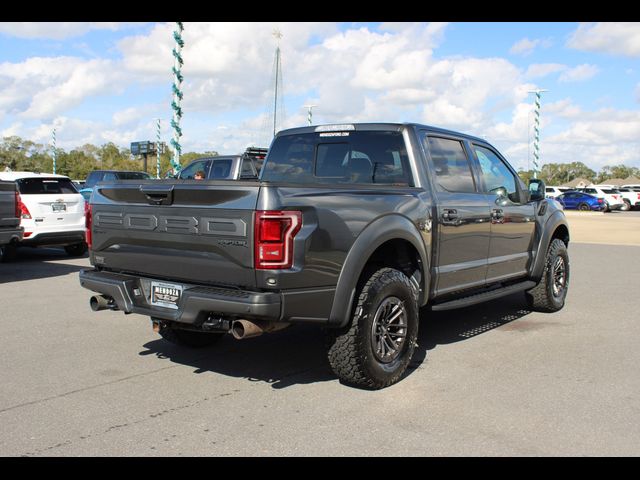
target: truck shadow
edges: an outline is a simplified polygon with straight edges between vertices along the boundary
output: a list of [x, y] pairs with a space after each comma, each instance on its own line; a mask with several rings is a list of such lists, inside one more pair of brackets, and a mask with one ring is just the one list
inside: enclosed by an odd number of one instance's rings
[[[498, 299], [469, 307], [446, 311], [436, 311], [422, 310], [420, 314], [420, 328], [416, 350], [409, 366], [409, 370], [420, 368], [429, 351], [439, 346], [463, 341], [523, 318], [531, 312], [528, 308], [523, 292], [520, 292]], [[533, 328], [528, 325], [522, 324], [523, 328]], [[518, 324], [514, 324], [513, 329], [518, 329]]]
[[[72, 273], [79, 272], [80, 270], [89, 266], [88, 255], [80, 257], [71, 257], [61, 248], [33, 248], [23, 247], [18, 248], [16, 258], [7, 262], [0, 263], [0, 284], [16, 281], [32, 280], [66, 275]], [[76, 265], [78, 259], [86, 259], [86, 265]], [[55, 261], [61, 261], [74, 261], [74, 264], [68, 263], [59, 263]]]
[[[295, 385], [338, 380], [327, 364], [324, 342], [324, 334], [317, 327], [298, 325], [279, 332], [241, 341], [234, 340], [230, 335], [224, 337], [216, 346], [199, 350], [182, 348], [160, 339], [146, 343], [140, 355], [155, 355], [159, 358], [194, 368], [194, 373], [201, 374], [209, 372], [239, 378], [244, 378], [251, 382], [265, 382], [275, 389], [280, 389]], [[531, 312], [527, 310], [523, 294], [514, 294], [507, 297], [484, 304], [457, 310], [441, 312], [422, 311], [418, 345], [405, 376], [409, 376], [417, 369], [421, 368], [429, 351], [441, 345], [463, 341], [519, 319]]]

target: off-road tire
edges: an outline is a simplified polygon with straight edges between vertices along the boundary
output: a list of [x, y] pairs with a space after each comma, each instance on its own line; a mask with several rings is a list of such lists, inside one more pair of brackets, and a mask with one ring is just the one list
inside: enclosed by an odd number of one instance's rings
[[87, 252], [88, 248], [87, 244], [84, 242], [79, 243], [65, 246], [64, 249], [69, 256], [81, 256], [85, 254]]
[[178, 346], [193, 348], [204, 348], [212, 345], [218, 342], [225, 334], [216, 332], [214, 333], [193, 331], [173, 328], [166, 324], [162, 324], [158, 334], [165, 340]]
[[[564, 307], [569, 285], [570, 273], [569, 260], [567, 248], [564, 242], [559, 239], [554, 239], [549, 246], [545, 260], [545, 268], [540, 282], [533, 288], [525, 293], [529, 307], [533, 310], [543, 312], [554, 312], [558, 311]], [[557, 294], [554, 289], [554, 285], [559, 286], [555, 282], [557, 277], [553, 276], [559, 274], [557, 269], [560, 262], [564, 268], [563, 287]]]
[[[329, 363], [333, 371], [343, 383], [357, 387], [369, 389], [380, 389], [391, 385], [400, 380], [405, 372], [414, 352], [418, 331], [419, 318], [417, 300], [418, 292], [406, 275], [397, 270], [385, 267], [375, 271], [358, 291], [350, 325], [342, 330], [327, 330], [327, 352]], [[387, 334], [387, 327], [395, 328], [395, 333], [388, 333], [398, 341], [392, 345], [397, 347], [386, 361], [380, 358], [382, 352], [374, 347], [377, 339], [381, 344], [385, 339], [394, 342]], [[384, 326], [384, 315], [393, 322]], [[399, 311], [401, 316], [398, 320], [392, 319]], [[396, 321], [406, 326], [400, 328]], [[391, 344], [385, 343], [384, 348]]]

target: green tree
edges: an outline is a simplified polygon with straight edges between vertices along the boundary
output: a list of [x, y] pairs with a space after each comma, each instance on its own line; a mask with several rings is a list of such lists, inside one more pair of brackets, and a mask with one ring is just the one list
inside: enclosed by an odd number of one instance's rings
[[615, 178], [623, 179], [632, 176], [639, 176], [640, 172], [640, 169], [633, 167], [628, 167], [622, 164], [612, 166], [604, 166], [600, 171], [595, 179], [596, 183], [604, 183], [608, 180]]

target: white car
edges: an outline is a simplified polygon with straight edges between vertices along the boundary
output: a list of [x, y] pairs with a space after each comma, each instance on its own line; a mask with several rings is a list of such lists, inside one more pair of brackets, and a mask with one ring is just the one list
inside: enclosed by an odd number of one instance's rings
[[19, 208], [21, 212], [21, 224], [24, 228], [23, 240], [17, 246], [62, 246], [70, 256], [81, 256], [87, 251], [87, 245], [85, 241], [85, 202], [83, 196], [79, 193], [69, 177], [60, 175], [25, 172], [0, 172], [0, 180], [11, 180], [16, 182], [18, 189]]
[[632, 210], [635, 207], [640, 207], [640, 188], [626, 187], [619, 187], [612, 185], [598, 185], [601, 187], [606, 188], [610, 188], [616, 190], [622, 197], [624, 205], [621, 209], [624, 211]]
[[604, 199], [605, 203], [605, 207], [604, 211], [619, 210], [626, 206], [622, 199], [622, 195], [614, 188], [603, 187], [594, 185], [589, 186], [578, 190]]
[[545, 194], [546, 198], [555, 198], [560, 195], [568, 191], [572, 190], [572, 189], [568, 187], [546, 186]]

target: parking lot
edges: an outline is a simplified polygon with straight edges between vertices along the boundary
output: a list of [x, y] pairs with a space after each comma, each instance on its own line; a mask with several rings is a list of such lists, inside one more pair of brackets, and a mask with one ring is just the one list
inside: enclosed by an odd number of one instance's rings
[[239, 342], [229, 336], [212, 349], [186, 351], [164, 341], [153, 331], [147, 317], [107, 311], [95, 313], [88, 308], [90, 293], [79, 286], [78, 270], [89, 265], [88, 258], [71, 259], [61, 249], [21, 250], [17, 261], [0, 265], [0, 362], [0, 454], [4, 456], [533, 456], [640, 456], [640, 376], [636, 374], [640, 360], [637, 293], [640, 282], [640, 212], [568, 213], [572, 233], [570, 290], [565, 308], [556, 314], [529, 313], [522, 293], [457, 311], [422, 312], [418, 347], [408, 375], [400, 383], [380, 391], [365, 391], [342, 386], [326, 365], [322, 333], [311, 327], [293, 327], [280, 332]]

